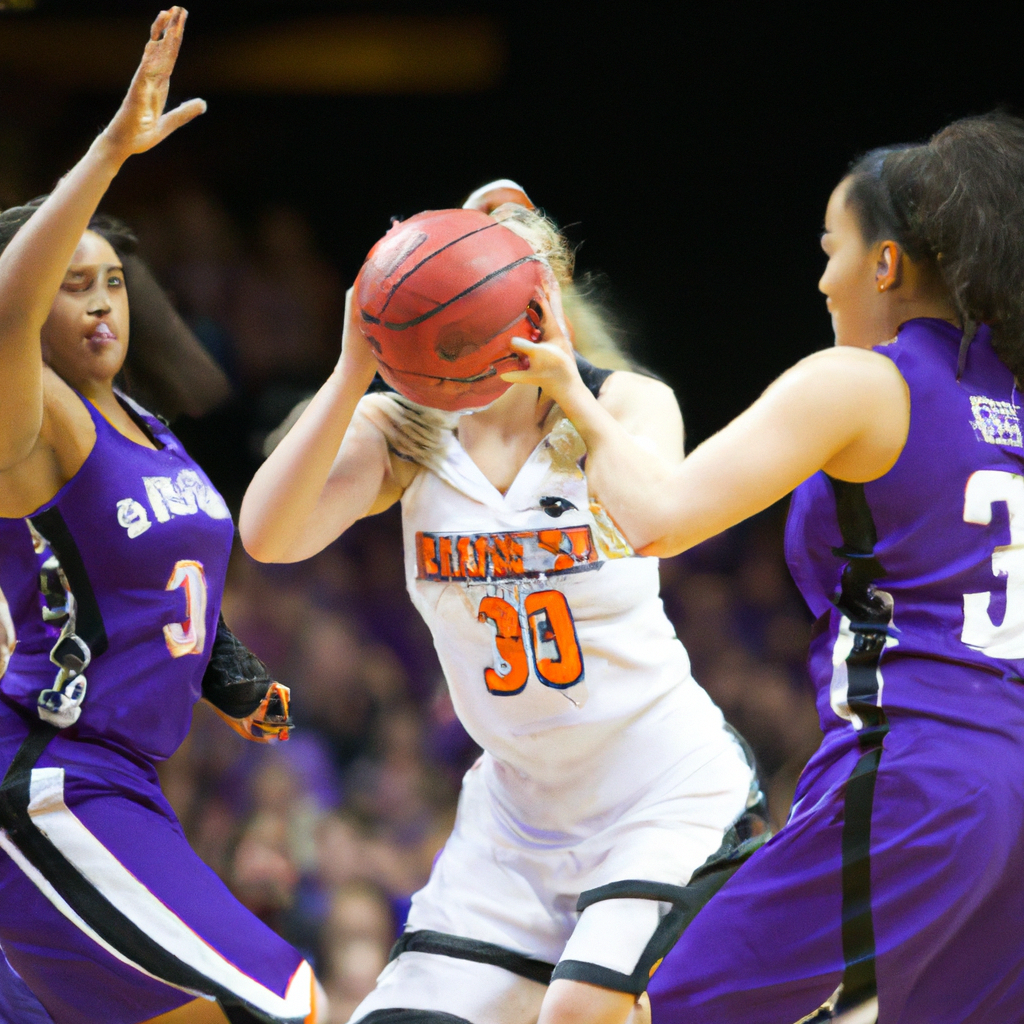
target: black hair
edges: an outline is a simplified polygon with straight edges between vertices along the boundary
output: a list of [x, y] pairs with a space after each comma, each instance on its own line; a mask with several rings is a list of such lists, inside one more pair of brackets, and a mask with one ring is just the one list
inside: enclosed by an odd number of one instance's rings
[[[117, 384], [147, 407], [169, 418], [185, 413], [198, 416], [223, 401], [231, 391], [225, 376], [178, 314], [143, 259], [137, 254], [138, 240], [128, 224], [109, 215], [97, 213], [89, 221], [88, 228], [108, 241], [121, 261], [129, 297], [130, 345]], [[41, 196], [23, 205], [0, 212], [0, 253], [48, 197]]]
[[[137, 251], [138, 240], [129, 226], [121, 220], [105, 214], [97, 213], [89, 220], [88, 229], [100, 235], [108, 241], [119, 257], [133, 254]], [[0, 214], [0, 253], [4, 250], [16, 234], [39, 208], [49, 196], [42, 195], [22, 205], [9, 208]]]
[[927, 143], [874, 150], [855, 161], [849, 169], [846, 199], [856, 214], [865, 241], [872, 243], [888, 237], [897, 242], [912, 260], [933, 259], [964, 328], [977, 321], [991, 325], [993, 348], [1019, 381], [1024, 381], [1024, 130], [1024, 121], [999, 110], [987, 114], [957, 120], [934, 135]]

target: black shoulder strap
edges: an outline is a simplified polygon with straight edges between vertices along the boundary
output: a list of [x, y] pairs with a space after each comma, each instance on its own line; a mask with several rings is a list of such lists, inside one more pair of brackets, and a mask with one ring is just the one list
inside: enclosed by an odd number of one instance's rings
[[576, 352], [575, 357], [580, 375], [584, 383], [595, 397], [599, 397], [600, 390], [607, 378], [615, 371], [596, 367]]

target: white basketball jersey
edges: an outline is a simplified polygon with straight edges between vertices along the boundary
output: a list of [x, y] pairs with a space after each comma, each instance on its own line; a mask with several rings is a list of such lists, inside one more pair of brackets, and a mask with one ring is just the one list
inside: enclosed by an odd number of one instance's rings
[[[472, 737], [490, 756], [483, 767], [516, 829], [571, 831], [583, 821], [594, 827], [669, 775], [701, 766], [731, 741], [724, 732], [722, 714], [690, 676], [689, 660], [659, 600], [658, 559], [637, 556], [603, 510], [589, 498], [586, 478], [580, 467], [586, 448], [571, 422], [563, 418], [533, 452], [504, 496], [483, 475], [447, 424], [438, 429], [428, 457], [418, 443], [416, 460], [423, 465], [401, 498], [407, 583], [412, 600], [430, 628], [458, 716]], [[391, 429], [385, 431], [397, 451], [404, 450]]]

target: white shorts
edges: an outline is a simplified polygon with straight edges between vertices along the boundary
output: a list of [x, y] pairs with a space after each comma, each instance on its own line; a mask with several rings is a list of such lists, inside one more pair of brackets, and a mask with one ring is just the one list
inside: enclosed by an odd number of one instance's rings
[[[747, 808], [754, 774], [737, 742], [711, 746], [711, 758], [695, 771], [689, 757], [677, 778], [661, 778], [646, 796], [609, 824], [568, 845], [562, 837], [533, 833], [529, 840], [515, 827], [487, 787], [487, 754], [465, 776], [455, 827], [425, 887], [414, 895], [405, 933], [427, 930], [495, 945], [540, 962], [576, 961], [632, 975], [669, 905], [652, 899], [605, 899], [577, 913], [579, 894], [616, 881], [637, 880], [680, 886], [721, 846], [725, 833]], [[385, 967], [373, 992], [354, 1010], [353, 1022], [376, 1010], [395, 1008], [434, 1010], [456, 1015], [476, 1024], [530, 1024], [535, 1021], [547, 986], [494, 965], [408, 949]]]

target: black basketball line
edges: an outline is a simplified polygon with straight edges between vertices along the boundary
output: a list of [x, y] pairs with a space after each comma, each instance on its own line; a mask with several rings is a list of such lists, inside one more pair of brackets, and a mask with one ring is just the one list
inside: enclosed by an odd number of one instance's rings
[[527, 262], [540, 261], [539, 257], [535, 255], [521, 258], [487, 275], [460, 293], [429, 311], [407, 322], [399, 323], [377, 320], [371, 322], [381, 323], [389, 330], [401, 331], [419, 325], [475, 290], [496, 278]]
[[425, 257], [403, 275], [390, 291], [379, 313], [381, 319], [394, 295], [404, 282], [426, 263], [441, 253], [465, 239], [483, 231], [500, 226], [496, 221], [473, 230], [451, 241]]
[[478, 374], [465, 378], [455, 377], [449, 377], [409, 370], [400, 369], [378, 359], [382, 366], [396, 374], [403, 376], [414, 376], [434, 380], [462, 383], [475, 383], [492, 377], [498, 374], [497, 365], [509, 359], [516, 359], [518, 365], [518, 357], [514, 355], [504, 356], [494, 362], [484, 371]]

